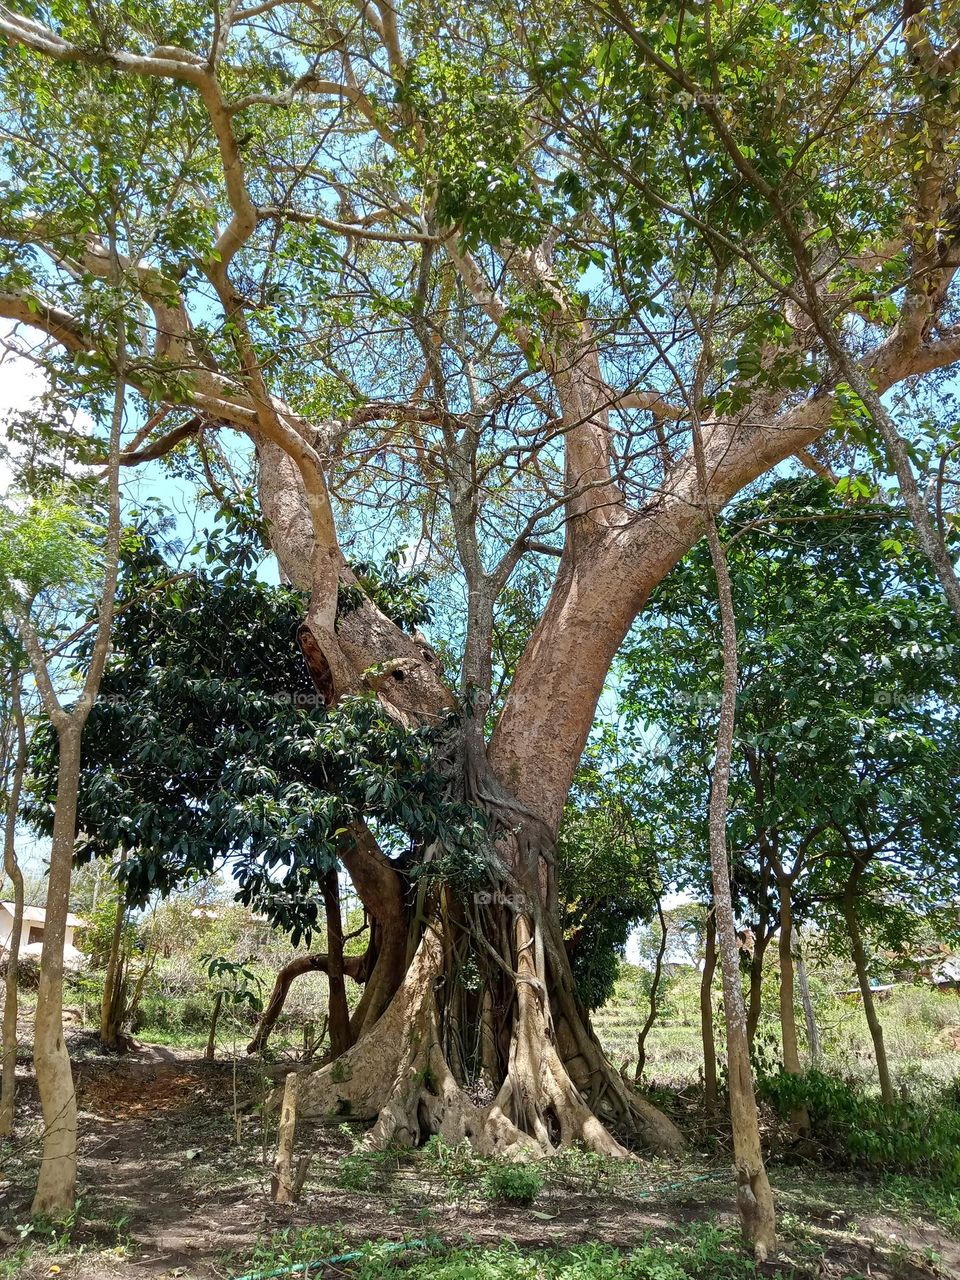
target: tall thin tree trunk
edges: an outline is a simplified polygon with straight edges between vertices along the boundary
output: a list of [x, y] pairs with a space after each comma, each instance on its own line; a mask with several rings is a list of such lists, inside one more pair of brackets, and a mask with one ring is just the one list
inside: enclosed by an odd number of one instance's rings
[[5, 818], [4, 843], [4, 871], [13, 883], [14, 913], [6, 967], [2, 1039], [2, 1076], [0, 1080], [0, 1137], [7, 1137], [13, 1132], [15, 1113], [19, 961], [24, 909], [24, 880], [16, 855], [16, 825], [23, 780], [26, 768], [26, 733], [20, 697], [21, 680], [18, 674], [14, 679], [11, 691], [11, 717], [16, 737], [13, 771]]
[[707, 539], [717, 584], [723, 651], [723, 682], [716, 754], [711, 779], [709, 810], [709, 842], [718, 944], [723, 985], [727, 1046], [728, 1082], [738, 1206], [743, 1233], [758, 1260], [763, 1261], [776, 1246], [774, 1202], [763, 1160], [749, 1051], [727, 848], [726, 824], [737, 698], [738, 662], [736, 619], [728, 564], [708, 496], [709, 490], [699, 412], [709, 348], [709, 329], [704, 340], [690, 401], [692, 434]]
[[324, 875], [323, 889], [328, 945], [327, 953], [328, 959], [327, 972], [329, 995], [329, 1028], [331, 1051], [334, 1058], [345, 1052], [352, 1042], [344, 976], [343, 933], [340, 911], [338, 873], [335, 867]]
[[75, 836], [80, 763], [81, 729], [72, 718], [58, 734], [59, 752], [57, 795], [49, 873], [34, 1036], [34, 1060], [44, 1124], [42, 1158], [32, 1212], [59, 1216], [73, 1207], [75, 1196], [77, 1165], [76, 1099], [69, 1056], [64, 1041], [62, 1016], [65, 937]]
[[[795, 1003], [793, 949], [792, 884], [787, 876], [777, 875], [777, 889], [779, 900], [779, 935], [778, 942], [780, 969], [779, 1009], [780, 1015], [784, 1068], [787, 1073], [798, 1077], [802, 1072], [798, 1044]], [[795, 1134], [807, 1133], [809, 1129], [809, 1115], [806, 1106], [802, 1105], [791, 1111], [791, 1126]]]
[[[44, 708], [57, 733], [59, 751], [58, 782], [49, 871], [39, 990], [35, 1018], [34, 1059], [44, 1124], [41, 1164], [32, 1212], [61, 1218], [72, 1212], [75, 1202], [77, 1164], [77, 1129], [76, 1100], [69, 1057], [64, 1041], [62, 1017], [64, 950], [74, 848], [83, 729], [98, 692], [108, 656], [118, 576], [121, 525], [119, 471], [120, 445], [124, 407], [125, 316], [117, 316], [117, 373], [108, 456], [109, 510], [104, 557], [104, 572], [94, 642], [81, 692], [71, 712], [66, 712], [54, 687], [46, 655], [30, 615], [30, 603], [17, 599], [12, 606], [21, 640], [27, 652]], [[116, 278], [119, 271], [111, 238]]]
[[704, 964], [700, 986], [700, 1018], [703, 1055], [704, 1099], [705, 1109], [709, 1117], [716, 1113], [718, 1102], [718, 1078], [713, 1006], [713, 985], [717, 961], [715, 912], [711, 906], [706, 930]]
[[207, 1043], [205, 1048], [204, 1057], [206, 1061], [213, 1061], [215, 1057], [216, 1043], [216, 1035], [224, 994], [221, 990], [216, 993], [213, 1005]]
[[748, 1047], [752, 1051], [754, 1041], [762, 1010], [762, 987], [764, 959], [770, 936], [766, 929], [766, 921], [762, 920], [755, 936], [754, 947], [749, 969], [749, 993], [746, 1020]]
[[662, 899], [658, 896], [656, 900], [656, 907], [661, 933], [660, 943], [656, 958], [649, 996], [649, 1009], [647, 1017], [638, 1034], [637, 1047], [637, 1062], [634, 1082], [640, 1082], [645, 1064], [645, 1046], [648, 1035], [657, 1017], [659, 989], [662, 975], [663, 961], [667, 945], [668, 929], [662, 906]]
[[116, 1048], [123, 1013], [122, 1003], [117, 1000], [121, 979], [121, 948], [126, 912], [126, 898], [121, 884], [116, 909], [105, 975], [100, 1016], [100, 1041], [106, 1048]]
[[855, 869], [848, 880], [843, 900], [843, 913], [851, 943], [852, 954], [862, 998], [864, 1012], [873, 1043], [882, 1100], [885, 1106], [892, 1106], [895, 1100], [894, 1090], [886, 1054], [882, 1026], [878, 1017], [869, 977], [867, 959], [857, 915], [855, 898], [860, 869]]
[[822, 1050], [809, 981], [798, 930], [794, 925], [794, 942], [796, 974], [804, 1012], [808, 1045], [812, 1066], [819, 1067], [822, 1060]]

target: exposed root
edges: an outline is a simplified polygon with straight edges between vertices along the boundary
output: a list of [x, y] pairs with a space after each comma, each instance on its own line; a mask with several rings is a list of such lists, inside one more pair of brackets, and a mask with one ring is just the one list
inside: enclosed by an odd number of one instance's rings
[[[480, 1155], [522, 1160], [550, 1154], [559, 1147], [577, 1143], [594, 1152], [624, 1159], [631, 1155], [603, 1124], [569, 1073], [546, 1025], [541, 993], [531, 984], [518, 984], [518, 1011], [506, 1076], [496, 1097], [487, 1105], [477, 1105], [458, 1083], [443, 1052], [434, 986], [442, 971], [443, 947], [438, 935], [428, 930], [391, 1005], [370, 1031], [336, 1061], [320, 1069], [303, 1074], [298, 1092], [301, 1115], [374, 1120], [364, 1142], [369, 1147], [414, 1146], [436, 1133], [452, 1144], [467, 1139]], [[629, 1118], [632, 1104], [623, 1085], [622, 1113]], [[652, 1114], [672, 1127], [655, 1109], [644, 1104]]]

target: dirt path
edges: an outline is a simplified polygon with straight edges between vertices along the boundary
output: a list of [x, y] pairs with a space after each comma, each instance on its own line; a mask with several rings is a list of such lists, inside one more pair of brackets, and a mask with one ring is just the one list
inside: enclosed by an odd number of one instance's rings
[[[268, 1119], [266, 1165], [261, 1120], [248, 1106], [264, 1082], [253, 1064], [207, 1063], [199, 1055], [147, 1048], [125, 1059], [84, 1058], [76, 1064], [80, 1124], [80, 1213], [69, 1240], [20, 1243], [20, 1229], [27, 1221], [37, 1150], [36, 1139], [10, 1154], [0, 1182], [0, 1278], [104, 1280], [120, 1275], [227, 1280], [256, 1268], [258, 1259], [283, 1254], [283, 1243], [267, 1246], [287, 1232], [308, 1231], [322, 1257], [337, 1243], [431, 1235], [455, 1245], [466, 1239], [493, 1246], [509, 1238], [522, 1247], [557, 1247], [598, 1240], [626, 1249], [706, 1219], [735, 1225], [727, 1173], [721, 1166], [705, 1181], [702, 1161], [683, 1166], [639, 1162], [625, 1173], [567, 1167], [549, 1178], [533, 1209], [492, 1205], [476, 1191], [414, 1161], [384, 1160], [361, 1172], [359, 1182], [345, 1178], [342, 1157], [351, 1150], [351, 1137], [336, 1127], [316, 1127], [298, 1134], [298, 1146], [314, 1153], [302, 1203], [289, 1211], [272, 1206], [268, 1193], [275, 1120]], [[865, 1199], [863, 1187], [789, 1169], [773, 1171], [785, 1228], [785, 1276], [918, 1280], [935, 1276], [960, 1278], [960, 1244], [929, 1223], [900, 1221]], [[24, 1071], [21, 1095], [28, 1116], [36, 1107], [29, 1071]], [[849, 1199], [861, 1205], [855, 1213], [836, 1212]]]

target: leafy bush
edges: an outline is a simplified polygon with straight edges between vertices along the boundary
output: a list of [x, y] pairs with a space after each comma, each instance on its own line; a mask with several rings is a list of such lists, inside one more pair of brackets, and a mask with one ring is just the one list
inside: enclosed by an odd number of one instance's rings
[[489, 1199], [512, 1204], [527, 1205], [532, 1204], [543, 1188], [543, 1172], [536, 1166], [528, 1164], [491, 1163], [484, 1175], [482, 1183], [483, 1194]]
[[816, 1070], [797, 1077], [784, 1072], [760, 1077], [760, 1091], [785, 1119], [796, 1106], [807, 1106], [814, 1136], [841, 1166], [884, 1171], [894, 1168], [903, 1173], [956, 1182], [960, 1177], [960, 1099], [955, 1088], [920, 1098], [898, 1100], [891, 1108], [884, 1107], [879, 1097], [840, 1078]]
[[39, 988], [40, 974], [40, 968], [39, 959], [31, 956], [20, 958], [18, 965], [18, 974], [17, 983], [20, 991], [34, 991]]

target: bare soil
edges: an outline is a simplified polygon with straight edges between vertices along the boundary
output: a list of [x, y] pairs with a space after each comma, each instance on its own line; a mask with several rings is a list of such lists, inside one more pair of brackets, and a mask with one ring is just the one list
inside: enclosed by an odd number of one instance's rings
[[[500, 1244], [507, 1238], [523, 1248], [558, 1247], [598, 1240], [626, 1250], [651, 1238], [666, 1240], [694, 1221], [735, 1222], [726, 1166], [699, 1155], [686, 1162], [640, 1161], [623, 1180], [579, 1176], [574, 1168], [551, 1175], [532, 1209], [490, 1204], [474, 1185], [459, 1185], [410, 1159], [387, 1159], [377, 1165], [359, 1191], [343, 1188], [341, 1159], [352, 1150], [351, 1136], [339, 1126], [305, 1125], [298, 1129], [298, 1151], [314, 1153], [302, 1200], [290, 1210], [272, 1205], [269, 1195], [276, 1117], [263, 1121], [252, 1105], [268, 1082], [254, 1063], [208, 1063], [194, 1053], [151, 1047], [121, 1059], [98, 1056], [77, 1036], [75, 1069], [80, 1113], [80, 1211], [67, 1239], [31, 1235], [22, 1243], [39, 1150], [39, 1112], [30, 1068], [21, 1066], [18, 1142], [0, 1152], [0, 1277], [106, 1280], [126, 1275], [225, 1280], [248, 1273], [258, 1244], [288, 1229], [335, 1227], [349, 1245], [432, 1235], [449, 1244]], [[931, 1222], [894, 1217], [870, 1186], [817, 1169], [774, 1166], [770, 1176], [778, 1195], [785, 1251], [765, 1272], [786, 1277], [865, 1277], [894, 1280], [960, 1276], [960, 1243]]]

